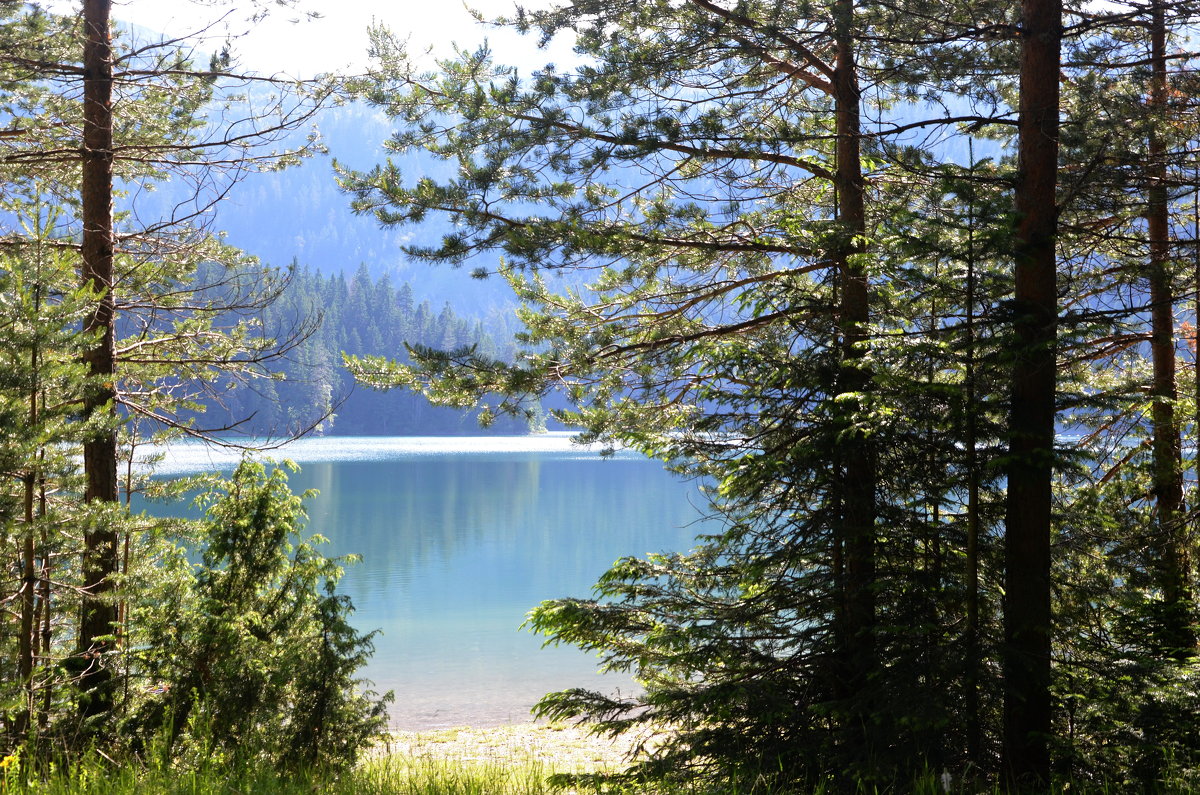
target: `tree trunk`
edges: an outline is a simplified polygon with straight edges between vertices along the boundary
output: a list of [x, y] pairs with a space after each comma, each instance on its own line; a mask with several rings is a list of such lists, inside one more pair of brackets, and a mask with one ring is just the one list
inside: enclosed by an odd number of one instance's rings
[[[20, 619], [20, 635], [18, 647], [18, 673], [24, 692], [23, 705], [16, 722], [16, 734], [23, 738], [29, 730], [35, 702], [33, 677], [36, 594], [38, 580], [35, 565], [35, 546], [34, 499], [35, 477], [33, 471], [24, 475], [24, 517], [25, 521], [22, 556], [22, 575]], [[30, 400], [36, 408], [36, 395]]]
[[[839, 492], [841, 508], [839, 545], [843, 551], [842, 625], [838, 632], [846, 665], [842, 696], [850, 705], [852, 741], [864, 761], [870, 760], [875, 751], [874, 712], [869, 695], [875, 670], [876, 573], [875, 550], [876, 484], [875, 455], [870, 437], [839, 428], [836, 458], [840, 477]], [[857, 80], [853, 36], [854, 0], [840, 0], [835, 7], [836, 64], [833, 83], [836, 119], [836, 184], [841, 240], [833, 255], [838, 271], [840, 336], [842, 360], [838, 388], [839, 394], [862, 393], [870, 388], [871, 377], [864, 360], [869, 318], [868, 275], [862, 261], [866, 228], [864, 186], [860, 157], [860, 92]], [[839, 412], [848, 426], [861, 401], [844, 401]]]
[[1059, 86], [1062, 26], [1062, 0], [1023, 0], [1020, 73], [1019, 170], [1014, 197], [1018, 219], [1014, 256], [1014, 356], [1009, 423], [1005, 551], [1003, 764], [1009, 783], [1021, 787], [1044, 787], [1050, 772], [1048, 743], [1051, 726], [1051, 563], [1050, 550], [1056, 378], [1057, 299], [1056, 290], [1056, 186], [1059, 127]]
[[[24, 689], [24, 703], [17, 720], [16, 733], [21, 737], [26, 735], [30, 727], [35, 704], [35, 693], [33, 675], [37, 625], [35, 612], [38, 580], [35, 562], [36, 545], [35, 498], [39, 473], [32, 467], [23, 476], [23, 510], [24, 526], [20, 626], [20, 635], [18, 647], [18, 673]], [[36, 430], [38, 422], [39, 372], [38, 349], [36, 341], [30, 354], [31, 378], [28, 415], [30, 430]], [[34, 284], [35, 313], [39, 305], [40, 284]]]
[[1193, 176], [1195, 187], [1193, 194], [1193, 226], [1192, 230], [1193, 260], [1192, 285], [1193, 296], [1192, 311], [1195, 322], [1192, 343], [1192, 385], [1193, 409], [1191, 442], [1196, 451], [1192, 456], [1193, 475], [1195, 479], [1193, 513], [1196, 507], [1196, 501], [1200, 499], [1200, 164], [1196, 164]]
[[966, 570], [966, 626], [964, 632], [964, 701], [966, 713], [966, 741], [968, 761], [977, 769], [982, 765], [982, 734], [980, 717], [979, 682], [981, 665], [979, 605], [980, 473], [978, 454], [976, 392], [976, 269], [974, 239], [974, 159], [973, 147], [970, 151], [972, 178], [967, 236], [968, 241], [965, 307], [966, 357], [964, 377], [965, 385], [964, 444], [968, 497], [967, 507]]
[[[17, 735], [23, 737], [28, 733], [35, 707], [34, 660], [37, 653], [36, 635], [38, 630], [37, 599], [38, 576], [35, 562], [36, 544], [35, 532], [37, 527], [35, 519], [36, 490], [41, 476], [40, 466], [32, 466], [23, 476], [23, 513], [25, 534], [23, 544], [23, 563], [18, 672], [24, 688], [25, 702], [17, 721]], [[40, 375], [39, 344], [35, 339], [30, 354], [30, 387], [28, 399], [28, 417], [30, 429], [36, 432], [39, 420]], [[38, 282], [33, 285], [34, 313], [40, 313], [42, 285]]]
[[[83, 354], [93, 382], [86, 392], [83, 406], [85, 419], [99, 418], [102, 429], [83, 444], [87, 502], [117, 502], [116, 434], [109, 419], [115, 410], [114, 300], [113, 291], [114, 232], [112, 212], [113, 183], [112, 52], [109, 30], [111, 4], [110, 0], [84, 0], [84, 118], [81, 211], [83, 225], [81, 278], [96, 293], [96, 303], [85, 324], [85, 330], [99, 335], [96, 346]], [[84, 693], [80, 712], [86, 717], [109, 711], [112, 706], [111, 673], [104, 665], [109, 643], [96, 639], [113, 633], [116, 607], [108, 596], [113, 587], [112, 575], [117, 567], [117, 537], [108, 521], [90, 522], [85, 533], [83, 568], [84, 596], [80, 626], [79, 650], [88, 663], [79, 683]]]
[[[41, 536], [43, 550], [40, 593], [41, 615], [41, 637], [40, 652], [43, 664], [49, 656], [53, 640], [52, 631], [52, 563], [48, 533], [45, 522], [43, 520]], [[53, 681], [50, 677], [43, 686], [42, 699], [42, 708], [38, 714], [39, 730], [44, 733], [49, 724], [49, 717], [53, 703]], [[46, 517], [46, 490], [44, 474], [39, 485], [40, 500], [39, 517]]]
[[[1176, 388], [1176, 353], [1174, 331], [1174, 295], [1170, 262], [1170, 226], [1167, 185], [1166, 148], [1156, 128], [1152, 128], [1148, 139], [1149, 159], [1147, 175], [1149, 254], [1148, 273], [1151, 307], [1151, 355], [1153, 368], [1152, 411], [1153, 490], [1156, 499], [1159, 534], [1158, 550], [1163, 607], [1160, 646], [1169, 653], [1187, 655], [1194, 644], [1191, 627], [1190, 592], [1188, 554], [1183, 515], [1183, 477], [1180, 430], [1175, 414]], [[1151, 47], [1152, 75], [1150, 93], [1150, 110], [1155, 122], [1161, 122], [1167, 103], [1166, 22], [1162, 0], [1155, 0], [1151, 12]]]

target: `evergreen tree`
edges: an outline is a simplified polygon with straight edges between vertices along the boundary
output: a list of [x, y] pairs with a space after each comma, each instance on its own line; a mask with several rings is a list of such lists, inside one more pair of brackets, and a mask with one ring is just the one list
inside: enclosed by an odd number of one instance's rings
[[[31, 753], [99, 742], [115, 751], [118, 721], [146, 698], [129, 683], [144, 672], [132, 651], [141, 641], [138, 610], [167, 576], [152, 564], [181, 554], [154, 528], [134, 519], [119, 501], [118, 453], [127, 444], [126, 498], [134, 486], [134, 451], [144, 428], [201, 432], [179, 417], [198, 407], [197, 398], [221, 379], [265, 375], [264, 362], [289, 346], [289, 338], [264, 338], [255, 316], [280, 290], [279, 282], [194, 222], [220, 197], [197, 194], [159, 219], [113, 207], [122, 187], [146, 188], [173, 175], [216, 186], [231, 173], [288, 164], [307, 148], [268, 151], [246, 148], [248, 119], [259, 141], [270, 143], [309, 117], [328, 94], [328, 85], [310, 86], [292, 111], [235, 117], [247, 105], [229, 91], [228, 54], [197, 70], [172, 41], [133, 46], [127, 39], [112, 41], [108, 2], [86, 0], [79, 18], [51, 16], [25, 4], [0, 4], [0, 99], [8, 120], [0, 139], [5, 227], [0, 254], [3, 312], [12, 366], [0, 387], [0, 412], [5, 417], [3, 553], [20, 573], [17, 583], [5, 582], [5, 598], [19, 605], [19, 630], [5, 640], [16, 664], [4, 675], [6, 748], [24, 743]], [[290, 584], [298, 604], [307, 599], [320, 624], [309, 685], [324, 706], [312, 725], [294, 727], [324, 761], [355, 752], [377, 724], [378, 708], [353, 695], [350, 674], [370, 647], [347, 627], [345, 601], [312, 577]], [[259, 719], [292, 706], [277, 700]], [[340, 740], [325, 735], [335, 725], [349, 730]], [[332, 568], [325, 564], [318, 576], [331, 583]]]
[[[1113, 223], [1101, 209], [1118, 205], [1109, 171], [1115, 137], [1098, 137], [1097, 97], [1107, 68], [1134, 71], [1154, 59], [1113, 48], [1130, 20], [1185, 25], [1192, 11], [1184, 5], [1092, 11], [1039, 0], [1012, 4], [740, 3], [574, 3], [508, 20], [548, 38], [569, 28], [584, 59], [573, 72], [549, 67], [525, 79], [476, 51], [419, 75], [395, 42], [377, 34], [378, 72], [363, 91], [399, 123], [389, 148], [453, 160], [456, 177], [407, 179], [394, 161], [365, 173], [341, 173], [355, 208], [393, 226], [447, 213], [456, 224], [439, 244], [407, 247], [408, 254], [454, 265], [482, 252], [501, 251], [526, 329], [512, 364], [466, 349], [412, 349], [409, 361], [351, 358], [361, 382], [421, 388], [436, 404], [469, 405], [488, 392], [505, 396], [497, 408], [514, 414], [558, 391], [571, 405], [556, 415], [595, 438], [626, 444], [714, 482], [714, 503], [728, 527], [689, 554], [619, 562], [599, 583], [597, 600], [547, 602], [531, 619], [549, 637], [599, 651], [610, 666], [635, 672], [647, 693], [627, 700], [577, 690], [547, 696], [543, 715], [592, 718], [612, 732], [661, 719], [680, 729], [639, 771], [657, 776], [774, 777], [789, 782], [900, 780], [926, 767], [1002, 777], [1012, 786], [1043, 788], [1066, 753], [1053, 736], [1072, 736], [1055, 705], [1098, 646], [1072, 622], [1101, 603], [1118, 605], [1117, 582], [1170, 591], [1133, 557], [1100, 573], [1088, 562], [1114, 555], [1116, 526], [1093, 513], [1109, 503], [1122, 528], [1158, 523], [1146, 504], [1131, 512], [1081, 450], [1055, 442], [1056, 423], [1091, 422], [1108, 409], [1133, 417], [1147, 404], [1098, 364], [1105, 350], [1132, 351], [1120, 338], [1163, 341], [1170, 314], [1113, 309], [1109, 299], [1147, 269], [1096, 243], [1098, 228], [1145, 237], [1143, 208]], [[1154, 685], [1171, 679], [1152, 663], [1134, 688], [1149, 717]], [[1171, 400], [1164, 369], [1149, 405], [1163, 419]], [[1179, 472], [1172, 463], [1157, 481], [1169, 514]], [[1144, 102], [1120, 108], [1164, 134]], [[991, 139], [1005, 143], [1013, 157], [975, 158]], [[549, 281], [548, 270], [590, 274], [589, 284]], [[1110, 744], [1112, 772], [1136, 755]], [[1102, 423], [1088, 439], [1116, 439]]]
[[[938, 579], [946, 555], [921, 551], [945, 531], [924, 507], [954, 499], [955, 483], [930, 477], [956, 439], [913, 389], [935, 394], [936, 378], [919, 385], [909, 374], [927, 351], [895, 342], [919, 305], [883, 289], [906, 264], [879, 231], [897, 212], [915, 216], [924, 198], [892, 176], [901, 165], [886, 138], [863, 130], [864, 101], [859, 86], [906, 47], [873, 35], [912, 27], [896, 9], [846, 3], [815, 7], [697, 2], [576, 4], [519, 20], [549, 35], [570, 25], [590, 59], [575, 75], [548, 69], [525, 83], [481, 53], [464, 54], [437, 76], [416, 77], [386, 38], [376, 40], [383, 67], [370, 96], [406, 124], [390, 144], [397, 151], [418, 147], [458, 162], [460, 179], [407, 185], [393, 164], [343, 178], [359, 209], [371, 208], [385, 224], [422, 220], [430, 210], [453, 212], [460, 230], [410, 254], [456, 263], [475, 252], [500, 248], [527, 327], [519, 366], [486, 360], [475, 351], [418, 350], [412, 368], [368, 357], [352, 363], [366, 383], [419, 385], [437, 402], [468, 404], [487, 391], [511, 396], [500, 408], [520, 412], [523, 398], [562, 385], [577, 410], [559, 414], [591, 437], [622, 442], [720, 482], [719, 504], [731, 528], [694, 557], [614, 568], [601, 587], [616, 603], [610, 610], [558, 605], [537, 614], [535, 624], [560, 639], [611, 651], [611, 665], [632, 668], [650, 683], [643, 710], [581, 692], [548, 699], [547, 714], [604, 716], [612, 728], [660, 718], [688, 728], [664, 754], [677, 772], [698, 755], [727, 775], [749, 763], [815, 782], [830, 772], [884, 776], [960, 753], [935, 715], [954, 674], [921, 676], [941, 631], [936, 620], [910, 633], [912, 616], [931, 614], [921, 589]], [[598, 275], [585, 290], [558, 292], [540, 274], [551, 268], [594, 268]], [[918, 455], [907, 419], [926, 416], [919, 438], [948, 445]], [[660, 624], [650, 629], [639, 616], [651, 602]], [[938, 116], [915, 124], [935, 127], [962, 121]], [[904, 97], [899, 90], [871, 106], [880, 110]]]
[[[192, 568], [179, 553], [163, 561], [175, 576], [156, 595], [137, 606], [138, 639], [161, 638], [141, 645], [135, 656], [143, 681], [153, 682], [164, 696], [144, 701], [125, 728], [148, 742], [165, 729], [171, 746], [187, 745], [189, 724], [202, 725], [234, 762], [257, 760], [278, 766], [349, 766], [384, 725], [386, 697], [359, 692], [355, 671], [372, 652], [371, 635], [358, 633], [346, 622], [352, 606], [335, 591], [343, 561], [324, 558], [317, 549], [321, 536], [302, 536], [305, 515], [301, 498], [288, 490], [286, 472], [245, 460], [228, 480], [210, 476], [197, 502], [207, 514], [199, 529], [201, 564]], [[158, 748], [159, 752], [178, 753], [174, 748]]]
[[[119, 408], [140, 413], [152, 422], [170, 424], [173, 404], [186, 403], [176, 382], [204, 382], [222, 367], [246, 371], [269, 349], [243, 326], [223, 335], [212, 328], [214, 287], [194, 282], [204, 260], [228, 262], [233, 253], [187, 222], [171, 217], [138, 229], [113, 213], [119, 182], [146, 184], [170, 175], [194, 174], [197, 160], [218, 169], [226, 154], [252, 168], [296, 158], [297, 151], [268, 154], [245, 149], [246, 131], [214, 110], [204, 122], [196, 114], [215, 98], [214, 87], [225, 65], [218, 56], [207, 69], [195, 69], [172, 44], [132, 48], [113, 44], [110, 1], [84, 0], [78, 22], [83, 53], [72, 54], [62, 45], [53, 59], [31, 58], [28, 51], [44, 45], [23, 41], [3, 55], [6, 64], [67, 94], [82, 86], [82, 146], [40, 154], [18, 135], [13, 159], [60, 159], [63, 151], [79, 152], [79, 177], [60, 172], [58, 192], [79, 191], [70, 223], [79, 228], [80, 279], [94, 292], [94, 308], [84, 323], [84, 332], [97, 338], [85, 357], [91, 375], [82, 395], [82, 415], [91, 435], [84, 440], [85, 500], [116, 505], [119, 496], [118, 441]], [[119, 562], [117, 533], [98, 521], [85, 530], [79, 654], [93, 662], [81, 672], [81, 712], [86, 718], [109, 712], [113, 707], [112, 672], [106, 663], [117, 618], [117, 601], [111, 597]], [[254, 137], [269, 143], [310, 116], [327, 88], [310, 95], [318, 99], [275, 117], [252, 117]], [[66, 125], [44, 114], [34, 119], [28, 134], [36, 145]], [[134, 320], [133, 340], [118, 340], [122, 323]], [[208, 199], [197, 195], [198, 212]], [[137, 324], [139, 308], [145, 323]]]
[[103, 521], [103, 514], [96, 515], [58, 494], [80, 489], [77, 467], [71, 456], [91, 429], [75, 420], [79, 404], [63, 397], [80, 395], [89, 378], [79, 359], [92, 338], [78, 333], [92, 298], [91, 290], [76, 287], [72, 260], [50, 235], [59, 215], [37, 191], [21, 197], [19, 187], [6, 195], [2, 206], [20, 222], [26, 241], [0, 249], [0, 292], [5, 298], [0, 319], [6, 340], [0, 398], [3, 435], [0, 450], [4, 480], [0, 506], [5, 561], [17, 561], [18, 582], [5, 584], [4, 594], [17, 597], [19, 630], [5, 639], [16, 643], [5, 650], [7, 659], [16, 660], [16, 669], [2, 677], [9, 703], [21, 704], [15, 714], [5, 714], [6, 729], [14, 736], [27, 736], [44, 727], [57, 689], [64, 684], [53, 674], [51, 639], [60, 620], [56, 613], [67, 611], [77, 601], [69, 594], [59, 593], [51, 605], [51, 581], [71, 578], [56, 570], [55, 561], [79, 552], [66, 526], [85, 526]]

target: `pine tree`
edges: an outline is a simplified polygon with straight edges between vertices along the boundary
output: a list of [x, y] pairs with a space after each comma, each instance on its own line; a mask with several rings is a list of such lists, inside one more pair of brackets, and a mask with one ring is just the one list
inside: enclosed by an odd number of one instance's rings
[[[195, 390], [214, 380], [217, 372], [254, 373], [279, 345], [258, 335], [249, 319], [223, 329], [214, 324], [219, 313], [258, 307], [274, 293], [271, 284], [236, 282], [251, 275], [238, 255], [193, 222], [215, 198], [194, 195], [195, 216], [156, 218], [139, 228], [139, 217], [114, 206], [122, 183], [146, 186], [165, 177], [194, 175], [197, 160], [213, 164], [206, 177], [216, 182], [226, 154], [237, 152], [233, 162], [251, 168], [286, 163], [305, 149], [267, 153], [244, 148], [245, 135], [231, 115], [240, 100], [214, 91], [218, 81], [229, 77], [219, 57], [207, 68], [195, 69], [171, 43], [133, 47], [123, 40], [113, 43], [110, 2], [85, 0], [78, 18], [48, 16], [35, 7], [4, 6], [1, 69], [5, 77], [3, 103], [14, 123], [0, 141], [6, 191], [34, 184], [61, 207], [56, 227], [40, 235], [38, 245], [78, 254], [79, 279], [91, 298], [90, 310], [81, 322], [88, 376], [59, 397], [77, 408], [86, 487], [81, 491], [92, 515], [78, 527], [83, 536], [77, 647], [73, 661], [81, 714], [88, 724], [111, 726], [117, 674], [120, 601], [115, 591], [115, 576], [122, 568], [118, 464], [120, 427], [130, 415], [160, 427], [176, 426], [173, 413], [194, 405]], [[269, 143], [308, 118], [329, 90], [322, 86], [292, 114], [254, 117], [256, 134]], [[16, 227], [3, 236], [5, 246], [19, 253], [30, 246], [30, 237]], [[82, 118], [82, 140], [71, 140], [76, 119]], [[20, 257], [11, 260], [15, 271], [28, 266]], [[121, 113], [114, 117], [113, 101], [119, 101]], [[47, 324], [59, 317], [48, 311]]]
[[[1013, 5], [691, 3], [577, 3], [509, 20], [546, 38], [571, 29], [585, 60], [572, 72], [549, 67], [525, 79], [475, 51], [422, 76], [386, 36], [375, 39], [381, 68], [364, 91], [401, 125], [389, 145], [454, 161], [457, 178], [409, 180], [393, 163], [342, 178], [355, 206], [390, 226], [450, 213], [457, 224], [438, 244], [407, 247], [413, 256], [456, 265], [481, 252], [503, 253], [506, 278], [522, 302], [519, 365], [496, 361], [471, 350], [414, 349], [409, 362], [367, 356], [350, 362], [363, 383], [419, 387], [433, 402], [467, 406], [488, 392], [506, 396], [497, 408], [516, 413], [557, 389], [572, 405], [558, 418], [583, 429], [582, 439], [621, 442], [711, 481], [726, 530], [685, 555], [622, 560], [601, 581], [597, 600], [547, 602], [531, 620], [553, 639], [600, 651], [608, 665], [633, 671], [647, 686], [644, 697], [622, 700], [575, 690], [546, 697], [543, 715], [592, 718], [609, 731], [663, 719], [680, 730], [641, 770], [657, 776], [756, 776], [766, 769], [789, 782], [903, 777], [924, 765], [1001, 776], [1012, 786], [1042, 788], [1051, 780], [1052, 736], [1075, 731], [1077, 714], [1058, 710], [1104, 634], [1072, 623], [1109, 605], [1135, 617], [1117, 583], [1152, 589], [1145, 560], [1116, 540], [1159, 521], [1090, 459], [1095, 441], [1119, 438], [1101, 414], [1133, 417], [1149, 404], [1163, 440], [1172, 437], [1165, 369], [1148, 404], [1131, 391], [1146, 385], [1103, 367], [1149, 339], [1140, 312], [1169, 298], [1129, 307], [1125, 288], [1158, 267], [1130, 266], [1121, 245], [1146, 238], [1144, 205], [1119, 194], [1164, 180], [1144, 172], [1132, 182], [1119, 151], [1133, 117], [1165, 135], [1145, 103], [1104, 105], [1098, 98], [1110, 71], [1152, 62], [1113, 46], [1154, 9], [1087, 10], [1039, 0]], [[1058, 421], [1074, 429], [1093, 422], [1077, 450], [1054, 437]], [[1168, 514], [1180, 468], [1170, 463], [1157, 481]], [[1130, 770], [1124, 739], [1109, 746], [1108, 770]], [[1163, 5], [1164, 22], [1186, 25], [1190, 9]], [[1156, 673], [1136, 679], [1148, 716]], [[1168, 311], [1151, 334], [1165, 351]], [[548, 273], [589, 274], [586, 286]]]
[[[941, 581], [946, 559], [939, 505], [953, 498], [956, 469], [931, 477], [955, 441], [932, 409], [940, 384], [904, 375], [928, 351], [900, 343], [916, 303], [872, 286], [894, 283], [904, 254], [884, 247], [886, 218], [918, 215], [926, 198], [896, 176], [911, 165], [911, 152], [888, 143], [889, 133], [968, 121], [990, 125], [992, 116], [932, 117], [907, 125], [882, 120], [870, 136], [863, 127], [864, 107], [880, 113], [905, 96], [905, 86], [866, 105], [858, 85], [883, 73], [910, 44], [872, 35], [911, 28], [894, 9], [846, 3], [811, 6], [684, 4], [579, 4], [517, 20], [548, 35], [571, 25], [591, 60], [574, 75], [547, 69], [524, 84], [481, 52], [464, 55], [439, 75], [417, 78], [386, 38], [376, 41], [384, 65], [370, 96], [406, 123], [391, 145], [458, 160], [460, 179], [407, 185], [394, 165], [343, 177], [359, 209], [371, 208], [384, 224], [419, 221], [431, 210], [454, 213], [458, 230], [433, 247], [412, 247], [409, 254], [456, 263], [478, 251], [500, 249], [508, 260], [507, 278], [526, 306], [521, 366], [506, 366], [469, 351], [416, 350], [415, 367], [362, 358], [352, 364], [366, 383], [418, 385], [436, 402], [468, 404], [489, 391], [511, 396], [499, 408], [521, 412], [524, 399], [561, 386], [576, 408], [559, 417], [586, 430], [583, 438], [619, 441], [716, 480], [730, 531], [691, 557], [618, 565], [600, 586], [614, 607], [557, 603], [535, 614], [535, 625], [559, 639], [609, 651], [611, 664], [632, 669], [651, 683], [642, 712], [592, 693], [568, 693], [546, 699], [546, 714], [602, 716], [613, 729], [659, 717], [689, 728], [665, 755], [673, 770], [686, 770], [685, 754], [704, 757], [727, 775], [750, 759], [800, 779], [819, 779], [832, 769], [869, 777], [959, 754], [934, 716], [946, 693], [938, 677], [919, 674], [942, 628], [921, 589]], [[598, 271], [586, 289], [558, 291], [542, 273], [557, 268]], [[917, 455], [904, 415], [928, 417], [919, 438], [945, 442], [940, 451]], [[639, 617], [650, 603], [660, 623], [648, 628]], [[733, 717], [710, 726], [706, 718], [721, 711]], [[908, 631], [916, 614], [933, 620]]]
[[1051, 642], [1051, 570], [1052, 476], [1056, 403], [1057, 254], [1059, 82], [1061, 51], [1062, 6], [1058, 0], [1024, 0], [1022, 7], [1019, 159], [1015, 198], [1018, 226], [1015, 239], [1014, 324], [1017, 338], [1009, 419], [1009, 461], [1007, 469], [1005, 592], [1005, 697], [1004, 762], [1010, 782], [1043, 787], [1051, 777], [1047, 741], [1051, 728], [1050, 656]]

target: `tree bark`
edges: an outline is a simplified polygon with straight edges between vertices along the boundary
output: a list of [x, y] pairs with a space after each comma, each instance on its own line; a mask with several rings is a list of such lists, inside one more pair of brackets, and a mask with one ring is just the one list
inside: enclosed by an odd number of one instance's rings
[[[968, 493], [967, 516], [966, 583], [966, 626], [964, 632], [964, 702], [966, 714], [966, 741], [968, 761], [978, 769], [982, 764], [982, 732], [980, 716], [979, 680], [982, 660], [981, 656], [979, 607], [980, 597], [979, 575], [980, 505], [980, 472], [978, 451], [976, 377], [976, 284], [974, 194], [975, 186], [972, 178], [967, 234], [968, 238], [965, 311], [966, 355], [964, 379], [965, 383], [965, 414], [964, 445]], [[973, 147], [970, 151], [972, 175], [974, 170]]]
[[[40, 600], [41, 610], [41, 633], [40, 654], [43, 660], [49, 656], [53, 641], [52, 628], [52, 566], [48, 533], [44, 522], [42, 522], [41, 538], [43, 551], [41, 574]], [[38, 714], [39, 731], [43, 732], [48, 728], [53, 698], [53, 687], [52, 680], [48, 680], [42, 687], [42, 708]], [[44, 473], [39, 484], [39, 517], [46, 517], [46, 492]]]
[[[35, 691], [33, 678], [34, 660], [36, 652], [35, 634], [37, 630], [36, 601], [36, 592], [38, 581], [35, 559], [36, 546], [35, 495], [39, 473], [32, 466], [24, 475], [23, 513], [24, 523], [22, 588], [21, 593], [20, 634], [18, 648], [18, 673], [24, 689], [24, 703], [16, 724], [16, 734], [20, 737], [25, 736], [30, 727], [35, 704]], [[35, 340], [30, 356], [31, 379], [28, 414], [30, 430], [35, 430], [38, 424], [39, 372], [38, 346]], [[35, 311], [39, 304], [40, 284], [34, 284]]]
[[1014, 355], [1009, 422], [1005, 550], [1003, 766], [1010, 784], [1019, 787], [1044, 787], [1051, 774], [1047, 741], [1051, 730], [1051, 557], [1050, 553], [1056, 378], [1057, 297], [1056, 288], [1057, 177], [1062, 19], [1062, 0], [1023, 0], [1020, 72], [1019, 169], [1014, 197], [1018, 219], [1014, 256]]
[[35, 524], [33, 518], [35, 475], [31, 472], [24, 476], [24, 517], [25, 521], [22, 557], [20, 632], [18, 648], [18, 672], [24, 692], [23, 705], [16, 722], [16, 734], [23, 738], [30, 727], [35, 703], [35, 693], [33, 679], [36, 622], [35, 617], [37, 578], [35, 563]]
[[[1183, 515], [1183, 476], [1180, 427], [1175, 415], [1175, 402], [1177, 398], [1174, 299], [1170, 258], [1170, 227], [1165, 144], [1156, 127], [1152, 127], [1148, 140], [1147, 198], [1147, 229], [1149, 236], [1148, 276], [1151, 306], [1151, 354], [1153, 370], [1152, 415], [1153, 490], [1157, 503], [1159, 572], [1163, 604], [1159, 643], [1168, 653], [1187, 654], [1195, 642], [1191, 628], [1191, 596], [1188, 555]], [[1161, 123], [1168, 99], [1165, 11], [1161, 0], [1155, 0], [1151, 10], [1151, 50], [1152, 72], [1149, 102], [1153, 120]]]
[[[849, 703], [852, 738], [864, 762], [874, 756], [876, 719], [869, 695], [876, 670], [876, 558], [876, 465], [872, 439], [849, 428], [861, 400], [843, 401], [840, 413], [847, 426], [838, 430], [837, 462], [840, 481], [838, 485], [841, 508], [839, 540], [843, 558], [842, 621], [838, 632], [846, 665], [842, 697]], [[842, 364], [837, 391], [842, 395], [867, 392], [872, 378], [864, 360], [869, 318], [868, 274], [862, 260], [866, 230], [865, 183], [861, 169], [860, 146], [861, 95], [857, 80], [853, 32], [854, 0], [839, 0], [835, 7], [836, 58], [833, 85], [836, 120], [836, 165], [835, 180], [841, 240], [833, 256], [838, 271], [839, 313]]]
[[[100, 419], [101, 429], [83, 444], [87, 502], [117, 502], [116, 433], [110, 418], [116, 408], [115, 378], [113, 268], [114, 251], [113, 200], [112, 49], [109, 31], [111, 0], [84, 0], [84, 117], [81, 190], [82, 242], [81, 278], [96, 294], [96, 304], [86, 320], [85, 331], [98, 334], [97, 344], [83, 355], [93, 381], [85, 393], [83, 412], [86, 419]], [[86, 717], [109, 711], [112, 706], [111, 673], [103, 663], [109, 643], [98, 639], [114, 631], [115, 605], [107, 598], [113, 587], [112, 575], [117, 569], [117, 537], [108, 521], [89, 522], [85, 535], [83, 566], [83, 598], [78, 648], [88, 664], [79, 681], [82, 689], [81, 712]]]

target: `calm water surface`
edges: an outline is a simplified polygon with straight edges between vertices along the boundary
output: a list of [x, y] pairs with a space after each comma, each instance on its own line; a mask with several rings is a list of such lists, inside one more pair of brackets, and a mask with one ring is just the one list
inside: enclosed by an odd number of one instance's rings
[[[326, 438], [300, 441], [270, 455], [292, 458], [304, 468], [290, 479], [295, 490], [317, 488], [321, 494], [309, 503], [309, 530], [330, 538], [329, 554], [360, 553], [363, 562], [349, 567], [341, 588], [356, 604], [355, 624], [362, 630], [380, 629], [374, 657], [364, 672], [380, 690], [395, 690], [392, 725], [404, 729], [512, 723], [528, 720], [530, 707], [543, 693], [575, 686], [626, 691], [635, 687], [627, 678], [596, 673], [597, 659], [571, 647], [543, 648], [541, 638], [519, 628], [528, 610], [543, 600], [564, 596], [588, 596], [597, 577], [618, 557], [689, 548], [697, 532], [702, 499], [696, 486], [665, 473], [659, 464], [625, 452], [608, 459], [572, 446], [564, 433], [533, 437]], [[232, 458], [194, 445], [175, 445], [160, 470], [165, 474], [231, 467]]]

